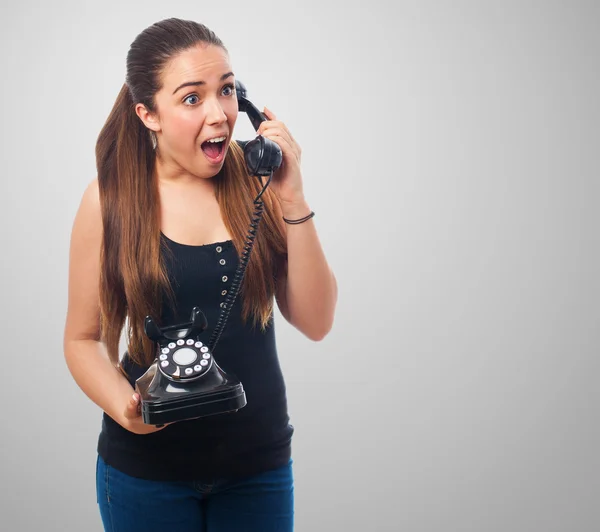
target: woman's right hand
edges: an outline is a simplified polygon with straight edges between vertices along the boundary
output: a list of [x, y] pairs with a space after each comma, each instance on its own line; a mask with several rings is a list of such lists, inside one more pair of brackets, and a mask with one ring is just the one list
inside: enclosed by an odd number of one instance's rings
[[141, 405], [139, 393], [135, 392], [129, 399], [123, 415], [124, 419], [123, 427], [136, 434], [147, 434], [159, 431], [173, 423], [166, 423], [159, 427], [158, 426], [144, 423], [141, 413]]

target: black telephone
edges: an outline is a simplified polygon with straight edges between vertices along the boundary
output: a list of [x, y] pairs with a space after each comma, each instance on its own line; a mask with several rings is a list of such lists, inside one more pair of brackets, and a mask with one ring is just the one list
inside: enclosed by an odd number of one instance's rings
[[[277, 143], [259, 135], [244, 146], [244, 157], [249, 173], [262, 180], [260, 176], [270, 176], [254, 200], [255, 208], [245, 246], [240, 258], [238, 267], [211, 338], [206, 342], [200, 337], [207, 325], [206, 317], [199, 307], [193, 307], [189, 322], [159, 328], [151, 316], [146, 317], [144, 327], [145, 335], [156, 343], [156, 357], [146, 372], [136, 380], [135, 389], [141, 400], [141, 413], [144, 423], [160, 427], [167, 423], [235, 411], [247, 405], [243, 384], [233, 375], [226, 373], [215, 361], [213, 352], [239, 291], [254, 242], [258, 225], [265, 206], [260, 198], [271, 181], [274, 172], [282, 163], [282, 151]], [[237, 79], [235, 83], [239, 111], [246, 112], [255, 130], [267, 119], [246, 97], [246, 87]]]

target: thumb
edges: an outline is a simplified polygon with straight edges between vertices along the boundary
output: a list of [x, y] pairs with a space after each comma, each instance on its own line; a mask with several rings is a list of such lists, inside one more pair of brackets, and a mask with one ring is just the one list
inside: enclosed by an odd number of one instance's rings
[[125, 417], [129, 419], [134, 418], [139, 416], [138, 407], [139, 409], [139, 394], [134, 393], [128, 402], [125, 411]]

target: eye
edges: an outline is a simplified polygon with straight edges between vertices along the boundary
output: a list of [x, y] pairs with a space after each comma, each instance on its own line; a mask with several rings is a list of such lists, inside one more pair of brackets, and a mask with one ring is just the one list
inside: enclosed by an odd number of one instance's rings
[[232, 95], [235, 91], [235, 85], [233, 84], [229, 84], [225, 86], [224, 89], [229, 88], [232, 90]]
[[[192, 94], [188, 96], [184, 99], [184, 102], [188, 101], [191, 98], [197, 98], [197, 95], [196, 94]], [[193, 106], [193, 103], [192, 104]]]
[[[227, 94], [227, 96], [231, 96], [236, 93], [235, 92], [235, 85], [233, 84], [227, 84], [227, 85], [223, 87], [223, 90], [227, 89], [231, 89], [232, 93]], [[191, 98], [198, 98], [198, 94], [197, 96], [196, 92], [185, 97], [183, 101], [186, 102]], [[196, 105], [193, 103], [189, 104], [192, 105]]]

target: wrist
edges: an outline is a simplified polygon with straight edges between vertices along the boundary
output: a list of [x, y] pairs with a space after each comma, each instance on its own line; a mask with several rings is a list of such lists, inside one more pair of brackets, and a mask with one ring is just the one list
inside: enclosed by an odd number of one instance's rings
[[289, 202], [285, 201], [280, 202], [283, 217], [289, 219], [295, 220], [306, 216], [310, 214], [311, 210], [306, 200], [303, 198], [298, 200]]

